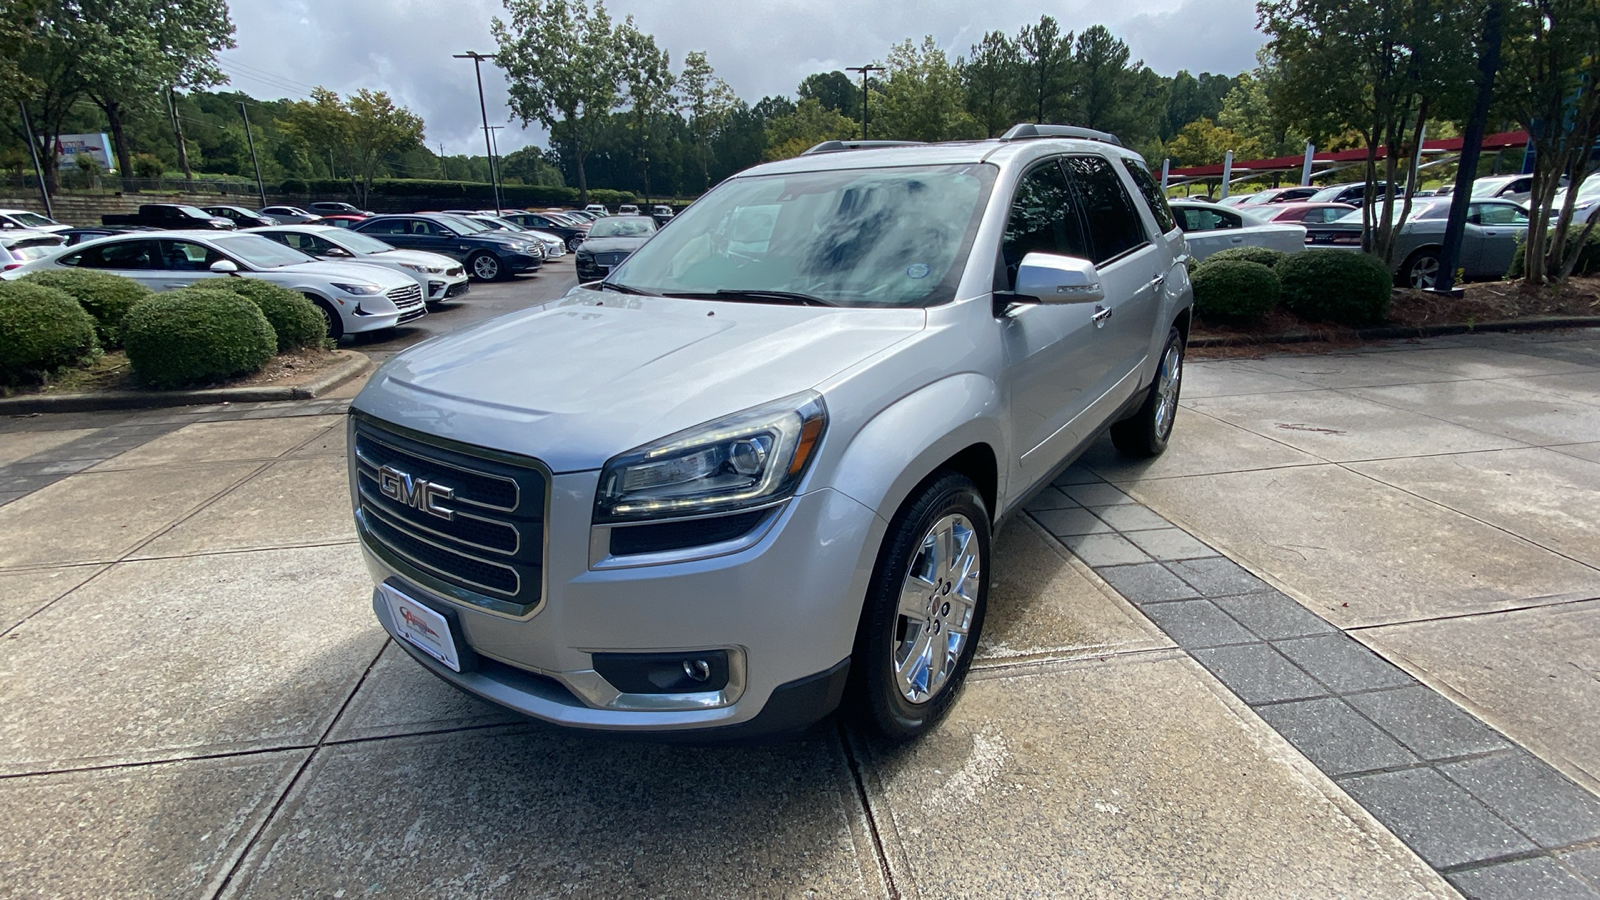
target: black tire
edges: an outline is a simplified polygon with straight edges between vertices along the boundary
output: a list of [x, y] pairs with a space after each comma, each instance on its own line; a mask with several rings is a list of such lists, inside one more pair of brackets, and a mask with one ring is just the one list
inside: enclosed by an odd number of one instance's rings
[[467, 266], [470, 277], [486, 282], [498, 281], [505, 276], [505, 270], [499, 259], [492, 253], [480, 251], [469, 257], [467, 261]]
[[1437, 249], [1423, 249], [1415, 252], [1408, 258], [1400, 271], [1400, 286], [1421, 289], [1432, 289], [1437, 285], [1440, 266], [1440, 257]]
[[[990, 553], [990, 518], [980, 491], [970, 479], [956, 472], [937, 472], [915, 490], [892, 519], [873, 571], [853, 653], [847, 702], [855, 719], [871, 733], [892, 741], [906, 741], [927, 732], [946, 715], [958, 695], [981, 635], [989, 582]], [[969, 546], [975, 542], [979, 570], [973, 586], [966, 621], [966, 639], [946, 677], [920, 703], [904, 695], [895, 667], [895, 657], [914, 626], [900, 615], [900, 600], [914, 566], [927, 562], [923, 549], [933, 527], [953, 516], [969, 525]], [[937, 615], [941, 597], [951, 597], [949, 586], [930, 593], [931, 611]], [[941, 604], [947, 616], [952, 606], [947, 599]], [[927, 629], [927, 633], [941, 634], [940, 626]], [[945, 642], [952, 630], [944, 628]]]
[[313, 303], [323, 315], [328, 327], [328, 336], [332, 341], [337, 342], [344, 336], [344, 330], [342, 318], [329, 302], [313, 295], [307, 294], [306, 298]]
[[[1147, 390], [1146, 397], [1136, 412], [1128, 418], [1113, 424], [1109, 429], [1114, 446], [1123, 454], [1135, 458], [1152, 458], [1165, 452], [1175, 421], [1181, 389], [1182, 369], [1185, 347], [1183, 336], [1174, 326], [1169, 332], [1160, 357], [1155, 377]], [[1170, 386], [1170, 409], [1164, 408], [1162, 390], [1169, 372], [1172, 365], [1173, 380]]]
[[566, 242], [566, 246], [569, 252], [576, 253], [579, 246], [583, 243], [584, 239], [581, 235], [575, 235], [568, 238]]

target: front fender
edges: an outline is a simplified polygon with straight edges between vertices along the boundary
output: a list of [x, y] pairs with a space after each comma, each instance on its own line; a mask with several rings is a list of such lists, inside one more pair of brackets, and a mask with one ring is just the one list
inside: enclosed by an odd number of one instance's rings
[[992, 380], [971, 372], [951, 376], [926, 386], [892, 403], [857, 431], [832, 468], [818, 483], [831, 486], [872, 510], [887, 523], [915, 487], [943, 463], [972, 445], [986, 445], [997, 459], [997, 508], [1004, 505], [1008, 453], [1000, 420], [1002, 406], [1000, 389]]

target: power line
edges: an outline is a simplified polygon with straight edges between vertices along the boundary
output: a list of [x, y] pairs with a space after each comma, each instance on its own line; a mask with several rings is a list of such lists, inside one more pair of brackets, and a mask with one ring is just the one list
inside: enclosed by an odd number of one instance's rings
[[297, 85], [310, 89], [316, 87], [278, 74], [268, 70], [235, 60], [218, 58], [218, 63], [225, 67], [236, 67], [252, 73], [263, 75], [285, 83]]

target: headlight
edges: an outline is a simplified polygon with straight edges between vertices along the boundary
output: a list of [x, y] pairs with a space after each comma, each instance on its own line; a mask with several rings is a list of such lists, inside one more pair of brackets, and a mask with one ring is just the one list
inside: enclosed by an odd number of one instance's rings
[[427, 273], [433, 271], [430, 267], [420, 264], [402, 262], [398, 264], [403, 268], [420, 273]]
[[382, 287], [372, 284], [348, 283], [331, 283], [331, 286], [341, 291], [358, 296], [370, 296], [378, 294], [382, 292]]
[[822, 397], [811, 390], [683, 431], [609, 460], [601, 473], [594, 521], [605, 523], [669, 518], [735, 511], [768, 505], [790, 497], [813, 459], [828, 420]]

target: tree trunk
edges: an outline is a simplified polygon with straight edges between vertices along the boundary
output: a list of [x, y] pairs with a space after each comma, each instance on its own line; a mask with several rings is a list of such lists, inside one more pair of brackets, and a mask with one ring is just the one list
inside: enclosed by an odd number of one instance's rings
[[114, 149], [121, 182], [125, 190], [130, 189], [130, 180], [134, 176], [121, 103], [114, 100], [97, 100], [96, 103], [106, 115], [113, 140]]
[[579, 193], [579, 206], [587, 206], [588, 200], [586, 174], [584, 166], [585, 149], [581, 137], [577, 135], [577, 129], [573, 128], [574, 161], [575, 161]]

